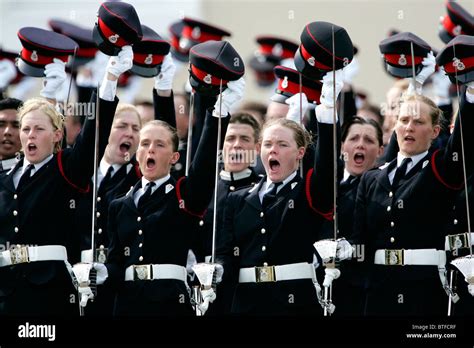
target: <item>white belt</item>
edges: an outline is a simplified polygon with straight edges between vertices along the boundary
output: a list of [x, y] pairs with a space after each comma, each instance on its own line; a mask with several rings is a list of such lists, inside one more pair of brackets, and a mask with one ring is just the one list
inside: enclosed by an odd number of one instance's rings
[[316, 280], [315, 270], [313, 265], [308, 263], [297, 263], [293, 264], [257, 267], [243, 268], [239, 270], [239, 283], [252, 283], [271, 282], [301, 279], [309, 279]]
[[41, 261], [67, 261], [67, 252], [65, 247], [59, 245], [37, 246], [36, 247], [24, 246], [18, 246], [0, 253], [0, 267], [18, 264], [23, 263]]
[[449, 251], [453, 251], [462, 248], [468, 248], [471, 246], [469, 245], [474, 245], [474, 233], [469, 233], [468, 232], [464, 233], [451, 235], [447, 235], [445, 238], [445, 250]]
[[177, 265], [171, 264], [147, 264], [145, 265], [132, 265], [128, 267], [125, 272], [125, 281], [146, 280], [171, 279], [179, 280], [185, 282], [186, 282], [187, 278], [187, 272], [185, 267]]
[[439, 266], [440, 265], [444, 265], [446, 261], [446, 256], [445, 251], [442, 251], [434, 249], [385, 249], [380, 249], [375, 252], [375, 264], [384, 265], [433, 265]]

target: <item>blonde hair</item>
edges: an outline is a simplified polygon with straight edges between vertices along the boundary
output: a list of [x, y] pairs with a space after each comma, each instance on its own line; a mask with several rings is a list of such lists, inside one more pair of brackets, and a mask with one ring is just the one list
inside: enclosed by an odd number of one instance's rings
[[443, 117], [443, 111], [440, 109], [438, 107], [431, 99], [425, 96], [421, 95], [405, 95], [402, 97], [401, 104], [413, 101], [419, 103], [417, 102], [422, 102], [429, 107], [429, 114], [431, 118], [432, 126], [439, 125]]
[[[42, 112], [44, 115], [48, 116], [50, 120], [54, 130], [59, 130], [63, 131], [64, 116], [56, 110], [55, 106], [45, 99], [43, 98], [31, 98], [25, 102], [18, 112], [18, 116], [20, 123], [20, 130], [24, 116], [30, 112], [37, 110]], [[56, 153], [61, 150], [61, 140], [60, 140], [54, 144], [53, 152]]]
[[312, 141], [311, 136], [305, 129], [295, 122], [284, 118], [278, 118], [280, 119], [275, 119], [267, 121], [263, 126], [260, 137], [260, 141], [262, 140], [264, 131], [268, 128], [276, 125], [284, 127], [289, 129], [293, 132], [294, 138], [298, 148], [301, 147], [307, 148]]
[[142, 128], [142, 122], [139, 111], [138, 110], [134, 105], [130, 104], [120, 103], [122, 104], [118, 104], [115, 114], [115, 116], [116, 116], [122, 112], [129, 111], [135, 113], [137, 117], [139, 124], [140, 128]]

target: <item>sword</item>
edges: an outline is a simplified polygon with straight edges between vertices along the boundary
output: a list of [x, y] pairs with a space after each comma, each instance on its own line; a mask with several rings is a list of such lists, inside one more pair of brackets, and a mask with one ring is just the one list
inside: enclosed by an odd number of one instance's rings
[[185, 176], [188, 176], [191, 161], [192, 141], [193, 128], [194, 108], [194, 92], [192, 89], [190, 96], [189, 117], [188, 124], [187, 145], [186, 159], [185, 168]]

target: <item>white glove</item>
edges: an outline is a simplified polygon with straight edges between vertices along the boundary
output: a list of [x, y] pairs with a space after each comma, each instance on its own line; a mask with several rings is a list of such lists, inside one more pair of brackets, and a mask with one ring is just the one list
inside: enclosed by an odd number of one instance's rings
[[339, 243], [337, 244], [336, 255], [336, 259], [339, 261], [347, 260], [352, 258], [353, 250], [352, 246], [351, 245], [346, 239], [342, 238], [336, 241]]
[[96, 282], [99, 286], [100, 285], [104, 283], [108, 277], [108, 271], [106, 267], [103, 263], [94, 263], [93, 265], [95, 270], [97, 271], [97, 275]]
[[323, 83], [320, 100], [321, 104], [329, 108], [334, 108], [334, 104], [338, 97], [338, 96], [342, 89], [344, 84], [343, 79], [343, 72], [341, 68], [335, 72], [336, 80], [335, 78], [336, 93], [334, 96], [333, 83], [333, 72], [331, 71], [325, 74], [323, 78]]
[[438, 101], [438, 105], [444, 105], [449, 103], [450, 101], [449, 88], [450, 90], [451, 82], [448, 77], [445, 73], [444, 69], [441, 67], [435, 74], [434, 72], [432, 79], [435, 96], [443, 103], [440, 104]]
[[339, 277], [341, 273], [339, 269], [335, 268], [327, 268], [326, 266], [325, 271], [325, 276], [323, 284], [324, 287], [327, 287], [331, 286], [332, 282]]
[[423, 60], [422, 62], [423, 68], [420, 72], [415, 78], [416, 81], [422, 85], [424, 84], [424, 83], [428, 78], [430, 76], [434, 73], [436, 64], [436, 60], [434, 55], [432, 51], [431, 50]]
[[56, 95], [59, 89], [65, 81], [67, 76], [65, 70], [65, 62], [61, 61], [60, 59], [54, 58], [52, 63], [46, 65], [44, 71], [45, 77], [43, 80], [43, 88], [40, 92], [40, 95], [46, 98], [51, 99], [56, 99]]
[[239, 80], [235, 81], [230, 81], [227, 85], [227, 89], [223, 91], [221, 95], [217, 99], [216, 103], [215, 103], [213, 112], [213, 116], [219, 117], [219, 109], [222, 100], [222, 117], [226, 117], [229, 113], [231, 107], [236, 103], [242, 99], [244, 92], [245, 85], [245, 81], [242, 76]]
[[176, 70], [176, 66], [172, 58], [171, 53], [168, 53], [164, 58], [163, 62], [161, 66], [161, 70], [159, 74], [155, 78], [155, 90], [172, 90], [173, 80]]
[[216, 294], [212, 288], [211, 289], [205, 290], [201, 290], [202, 302], [202, 303], [198, 305], [200, 312], [201, 310], [202, 315], [204, 315], [208, 309], [210, 303], [213, 303], [216, 298]]
[[357, 58], [353, 57], [352, 61], [348, 65], [343, 68], [343, 83], [351, 85], [352, 83], [354, 78], [358, 73], [360, 69], [360, 65]]
[[118, 56], [111, 56], [108, 61], [106, 69], [107, 72], [110, 73], [118, 78], [122, 74], [127, 71], [131, 69], [133, 65], [133, 51], [131, 46], [127, 45], [122, 47], [121, 51], [119, 52]]
[[299, 124], [301, 120], [300, 115], [304, 116], [308, 108], [309, 104], [306, 95], [303, 93], [301, 93], [302, 97], [301, 98], [301, 112], [300, 109], [300, 93], [298, 93], [287, 99], [286, 98], [285, 103], [289, 105], [289, 109], [286, 116], [286, 119], [291, 120]]
[[474, 81], [472, 81], [468, 83], [467, 82], [466, 87], [467, 87], [466, 92], [466, 100], [470, 103], [474, 103]]
[[9, 60], [6, 59], [0, 60], [0, 90], [6, 89], [12, 80], [16, 78], [17, 74], [17, 71], [15, 66], [13, 62]]

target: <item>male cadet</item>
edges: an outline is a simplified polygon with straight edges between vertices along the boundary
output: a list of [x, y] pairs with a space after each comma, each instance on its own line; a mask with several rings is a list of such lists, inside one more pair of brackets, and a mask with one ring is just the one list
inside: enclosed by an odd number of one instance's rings
[[17, 156], [21, 148], [21, 145], [19, 135], [19, 121], [17, 117], [17, 109], [22, 106], [22, 101], [12, 98], [9, 98], [0, 100], [0, 173], [1, 173], [10, 169], [17, 163]]

